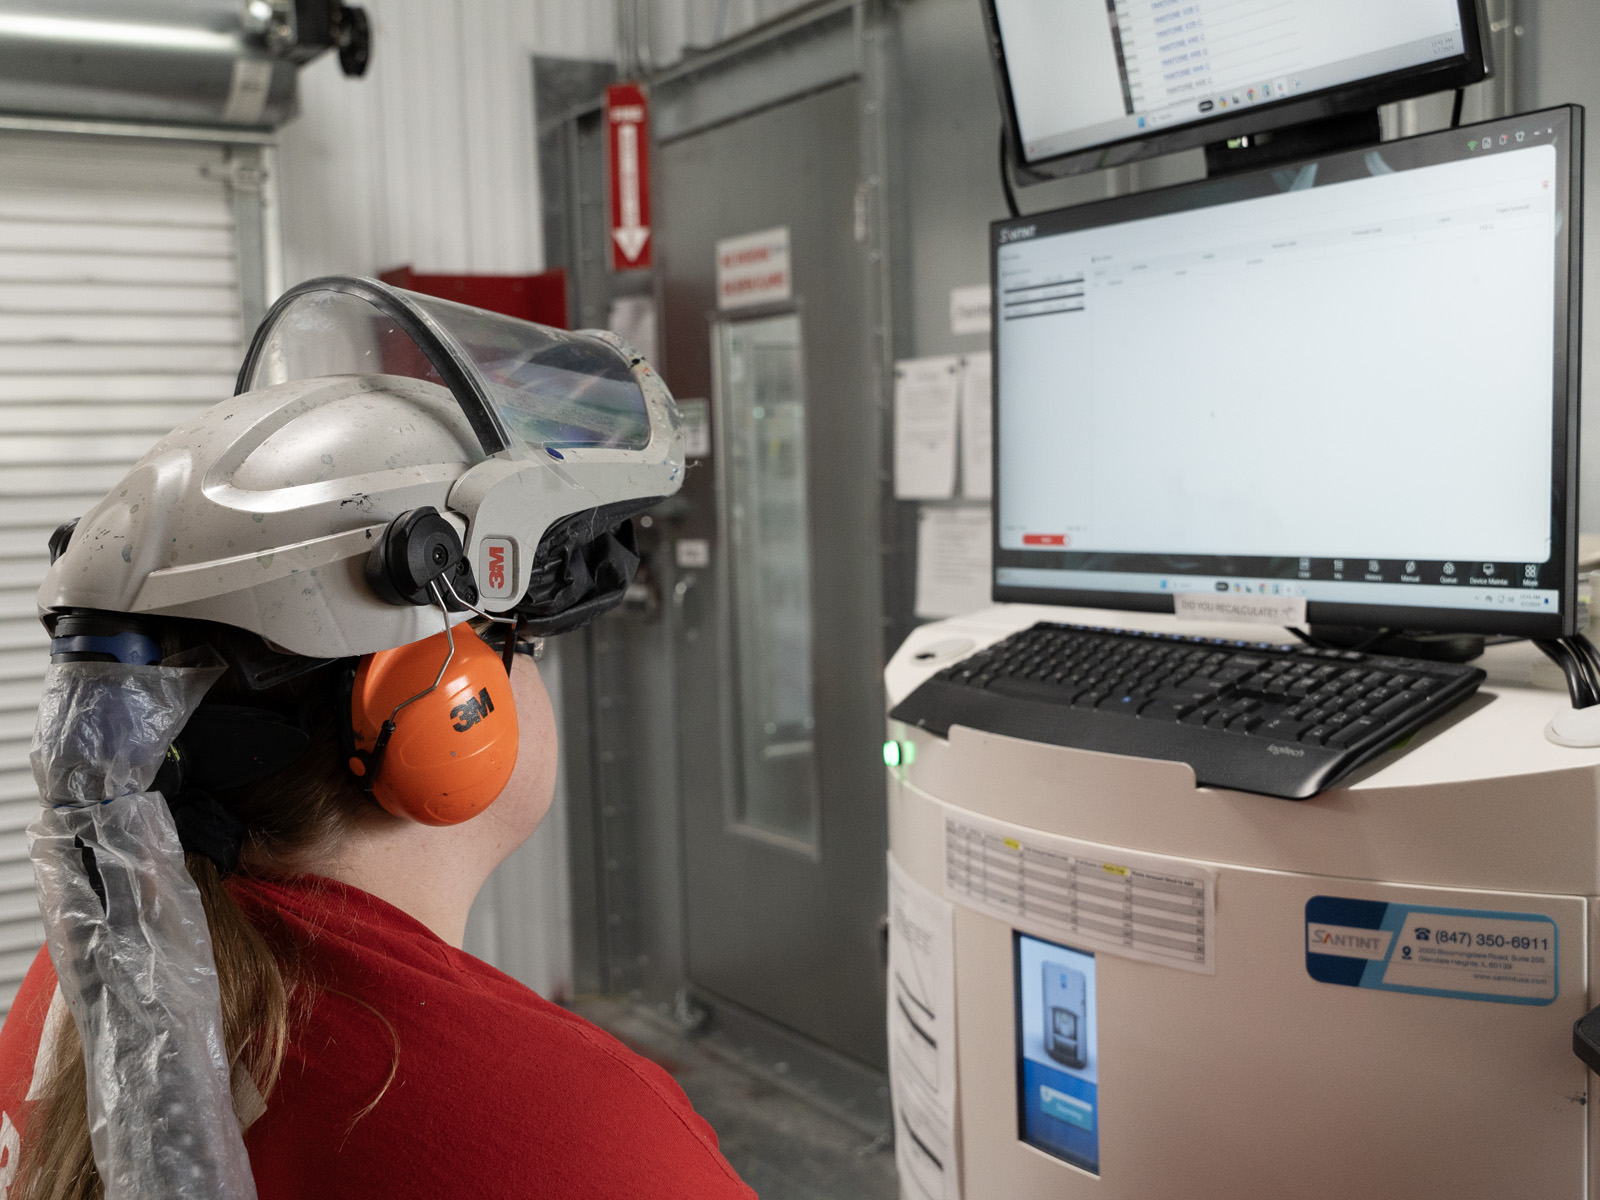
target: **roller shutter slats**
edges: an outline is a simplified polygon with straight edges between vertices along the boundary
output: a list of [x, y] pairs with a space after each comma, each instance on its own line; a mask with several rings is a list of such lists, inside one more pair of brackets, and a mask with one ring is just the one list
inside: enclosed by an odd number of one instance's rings
[[242, 352], [233, 206], [224, 184], [224, 151], [218, 146], [0, 135], [0, 1013], [9, 1006], [42, 938], [24, 832], [39, 806], [27, 758], [49, 645], [36, 617], [36, 592], [47, 565], [46, 538], [57, 525], [89, 509], [163, 433], [230, 394]]

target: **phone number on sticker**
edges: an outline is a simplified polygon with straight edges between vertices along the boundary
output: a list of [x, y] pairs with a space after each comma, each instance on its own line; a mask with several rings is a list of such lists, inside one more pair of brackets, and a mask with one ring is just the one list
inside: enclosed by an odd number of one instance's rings
[[[1523, 950], [1548, 950], [1551, 946], [1549, 937], [1476, 933], [1464, 931], [1438, 930], [1432, 934], [1432, 940], [1438, 944], [1450, 944], [1488, 948]], [[1417, 930], [1417, 941], [1429, 940], [1426, 930]]]

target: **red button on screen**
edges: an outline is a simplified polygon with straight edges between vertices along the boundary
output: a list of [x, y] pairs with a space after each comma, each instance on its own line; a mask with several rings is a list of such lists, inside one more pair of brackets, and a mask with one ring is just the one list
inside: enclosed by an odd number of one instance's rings
[[1027, 534], [1023, 536], [1022, 541], [1025, 546], [1054, 547], [1065, 548], [1068, 544], [1067, 534]]

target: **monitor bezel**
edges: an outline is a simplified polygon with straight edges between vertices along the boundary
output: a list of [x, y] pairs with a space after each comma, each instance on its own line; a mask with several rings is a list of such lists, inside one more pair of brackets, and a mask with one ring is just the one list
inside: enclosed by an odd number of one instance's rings
[[[1560, 611], [1554, 614], [1310, 600], [1307, 605], [1307, 623], [1374, 629], [1386, 628], [1541, 637], [1568, 636], [1577, 632], [1577, 597], [1582, 250], [1583, 108], [1567, 105], [1382, 143], [1384, 147], [1448, 138], [1469, 139], [1475, 131], [1508, 132], [1537, 116], [1557, 124], [1557, 212], [1563, 214], [1556, 253], [1556, 312], [1558, 316], [1553, 363], [1554, 430], [1552, 496], [1553, 543]], [[1253, 182], [1285, 169], [1277, 167], [1175, 185], [991, 223], [989, 248], [991, 297], [998, 283], [998, 252], [1006, 231], [1047, 220], [1051, 234], [1119, 223], [1231, 202], [1226, 198], [1194, 203], [1194, 197], [1248, 190]], [[991, 371], [992, 469], [996, 485], [991, 508], [991, 594], [994, 601], [1130, 611], [1174, 612], [1173, 596], [1154, 593], [1026, 587], [1000, 584], [1001, 458], [1003, 431], [999, 410], [1004, 364], [1000, 351], [1001, 321], [996, 317], [990, 328]], [[1330, 162], [1365, 155], [1372, 147], [1305, 158], [1297, 162]]]
[[1296, 99], [1203, 118], [1158, 133], [1148, 132], [1031, 161], [1026, 158], [994, 0], [983, 0], [983, 13], [1013, 180], [1023, 186], [1048, 181], [1343, 115], [1375, 109], [1382, 105], [1477, 83], [1492, 75], [1479, 0], [1458, 0], [1465, 49], [1461, 57], [1426, 63], [1320, 90]]

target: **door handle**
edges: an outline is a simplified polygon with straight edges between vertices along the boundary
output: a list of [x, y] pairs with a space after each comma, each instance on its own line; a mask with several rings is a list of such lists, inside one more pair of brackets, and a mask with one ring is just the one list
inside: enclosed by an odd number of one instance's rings
[[693, 641], [698, 640], [699, 630], [689, 625], [683, 620], [686, 609], [686, 597], [698, 584], [698, 575], [690, 572], [677, 580], [672, 590], [672, 605], [675, 619], [682, 629], [684, 640]]

